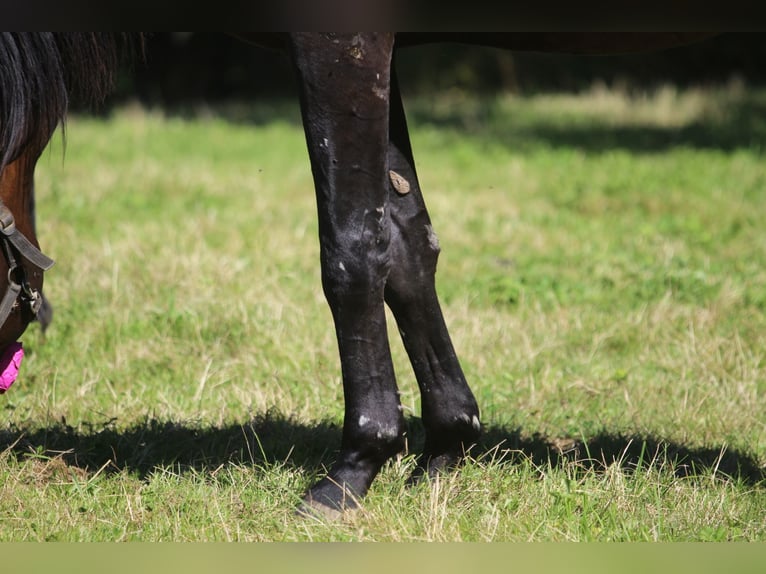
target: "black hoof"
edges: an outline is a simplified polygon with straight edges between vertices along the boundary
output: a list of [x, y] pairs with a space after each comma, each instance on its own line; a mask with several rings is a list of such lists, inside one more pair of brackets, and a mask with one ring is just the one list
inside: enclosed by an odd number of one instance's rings
[[426, 475], [430, 478], [434, 478], [439, 474], [447, 473], [459, 467], [465, 461], [465, 456], [461, 450], [460, 454], [454, 453], [444, 453], [437, 455], [422, 455], [416, 467], [408, 478], [407, 485], [412, 486], [420, 482]]
[[325, 505], [311, 499], [304, 499], [295, 510], [296, 516], [307, 519], [312, 519], [329, 522], [336, 522], [343, 518], [350, 509], [339, 509]]
[[361, 496], [354, 494], [347, 484], [342, 485], [328, 476], [321, 480], [308, 491], [296, 511], [298, 515], [328, 520], [337, 520], [345, 514], [358, 508]]

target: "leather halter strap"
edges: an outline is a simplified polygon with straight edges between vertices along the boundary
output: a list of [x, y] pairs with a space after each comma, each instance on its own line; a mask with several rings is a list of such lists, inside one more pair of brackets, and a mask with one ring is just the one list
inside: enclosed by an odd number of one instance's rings
[[17, 305], [19, 298], [30, 305], [31, 312], [36, 316], [43, 301], [41, 293], [28, 283], [24, 267], [19, 260], [19, 256], [23, 258], [30, 264], [42, 271], [46, 271], [53, 266], [54, 261], [45, 255], [26, 238], [16, 227], [13, 215], [6, 205], [0, 199], [0, 247], [6, 258], [8, 266], [8, 286], [4, 295], [0, 301], [0, 329], [4, 324], [8, 317]]

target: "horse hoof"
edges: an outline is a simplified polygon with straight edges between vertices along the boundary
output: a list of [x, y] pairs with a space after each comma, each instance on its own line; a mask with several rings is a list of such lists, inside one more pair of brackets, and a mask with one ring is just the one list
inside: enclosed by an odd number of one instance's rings
[[321, 503], [312, 499], [304, 499], [298, 507], [295, 512], [298, 517], [312, 519], [324, 522], [339, 522], [346, 514], [354, 509], [345, 509], [341, 510]]
[[434, 479], [437, 475], [450, 473], [455, 470], [465, 462], [465, 455], [460, 455], [453, 453], [443, 453], [436, 456], [423, 455], [417, 465], [408, 478], [406, 483], [408, 487], [414, 486], [421, 482], [426, 476], [430, 479]]

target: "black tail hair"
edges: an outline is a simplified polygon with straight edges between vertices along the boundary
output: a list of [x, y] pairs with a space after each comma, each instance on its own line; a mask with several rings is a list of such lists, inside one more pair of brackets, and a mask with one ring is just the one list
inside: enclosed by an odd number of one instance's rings
[[1, 32], [0, 37], [0, 171], [17, 157], [26, 145], [35, 145], [42, 149], [59, 122], [63, 122], [71, 97], [87, 102], [100, 102], [113, 87], [115, 73], [122, 57], [130, 53], [137, 37], [127, 33], [77, 32], [62, 33], [46, 32]]

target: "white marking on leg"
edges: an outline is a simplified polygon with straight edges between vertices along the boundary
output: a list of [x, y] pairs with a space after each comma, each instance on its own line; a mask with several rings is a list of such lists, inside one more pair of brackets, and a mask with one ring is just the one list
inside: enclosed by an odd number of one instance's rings
[[377, 428], [375, 435], [378, 440], [394, 438], [398, 436], [399, 432], [396, 426], [384, 425], [379, 424], [364, 415], [360, 415], [358, 422], [358, 426], [361, 428], [365, 427], [372, 423]]
[[344, 266], [343, 262], [339, 262], [339, 268], [343, 271], [345, 272], [346, 271], [345, 264]]
[[387, 438], [394, 438], [398, 436], [398, 432], [396, 427], [390, 426], [381, 426], [376, 433], [376, 438], [380, 439]]
[[466, 413], [462, 413], [456, 417], [457, 419], [469, 424], [477, 431], [481, 431], [481, 424], [479, 419], [477, 415], [470, 416]]
[[440, 245], [438, 239], [435, 232], [430, 224], [425, 226], [428, 240], [430, 246], [433, 250], [438, 252], [440, 249]]

